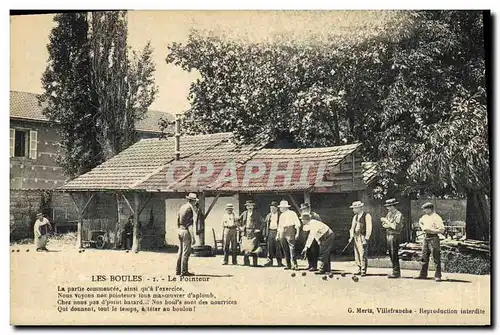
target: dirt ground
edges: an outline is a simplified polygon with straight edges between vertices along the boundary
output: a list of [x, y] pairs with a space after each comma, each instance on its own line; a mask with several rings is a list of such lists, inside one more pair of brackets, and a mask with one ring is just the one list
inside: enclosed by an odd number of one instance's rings
[[[308, 272], [304, 277], [301, 271], [296, 271], [294, 276], [281, 268], [256, 268], [240, 266], [222, 266], [222, 256], [207, 258], [190, 257], [190, 269], [200, 281], [185, 282], [174, 276], [176, 255], [157, 252], [143, 252], [105, 251], [89, 249], [79, 253], [77, 247], [56, 241], [50, 241], [48, 247], [52, 252], [35, 252], [33, 245], [11, 245], [11, 324], [61, 324], [80, 325], [84, 324], [145, 325], [365, 325], [375, 324], [432, 325], [440, 324], [453, 325], [466, 324], [485, 325], [490, 324], [490, 276], [479, 276], [463, 274], [443, 274], [443, 282], [437, 283], [432, 280], [413, 280], [418, 271], [403, 270], [403, 278], [392, 280], [385, 278], [391, 269], [369, 268], [369, 276], [354, 281], [351, 275], [355, 268], [352, 262], [332, 262], [333, 278], [319, 276]], [[194, 310], [123, 312], [58, 312], [58, 287], [118, 286], [122, 291], [127, 287], [180, 287], [184, 293], [202, 294]], [[112, 275], [142, 276], [142, 282], [109, 282]], [[94, 282], [98, 275], [106, 276], [107, 282]], [[460, 309], [468, 309], [481, 314], [465, 314]], [[200, 305], [203, 299], [211, 301], [209, 305]], [[300, 260], [299, 265], [304, 268], [305, 262]], [[258, 263], [263, 264], [266, 260], [261, 258]], [[242, 263], [242, 256], [237, 260]]]

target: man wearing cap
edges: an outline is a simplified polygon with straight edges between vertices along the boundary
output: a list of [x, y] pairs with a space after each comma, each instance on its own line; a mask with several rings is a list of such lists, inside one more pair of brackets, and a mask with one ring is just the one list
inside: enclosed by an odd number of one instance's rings
[[273, 259], [276, 258], [278, 266], [281, 267], [283, 266], [282, 259], [282, 253], [281, 246], [277, 238], [277, 233], [279, 218], [280, 214], [278, 210], [278, 204], [276, 201], [272, 201], [270, 205], [270, 213], [266, 216], [265, 221], [265, 230], [264, 234], [267, 238], [267, 254], [268, 258], [267, 262], [265, 266], [273, 266]]
[[284, 270], [291, 270], [289, 269], [297, 270], [297, 262], [295, 252], [295, 244], [299, 236], [301, 223], [297, 215], [294, 211], [290, 210], [290, 206], [286, 200], [282, 200], [278, 206], [281, 213], [279, 218], [277, 234], [277, 238], [281, 243], [287, 264]]
[[381, 218], [382, 227], [386, 229], [387, 246], [392, 265], [392, 274], [387, 277], [389, 278], [400, 278], [401, 275], [399, 259], [399, 253], [400, 235], [403, 228], [403, 216], [401, 212], [395, 206], [400, 203], [394, 199], [390, 199], [385, 202], [384, 206], [388, 211], [387, 216]]
[[252, 200], [248, 200], [245, 204], [246, 210], [240, 215], [239, 219], [240, 229], [242, 230], [243, 234], [241, 245], [241, 248], [244, 254], [244, 266], [250, 266], [249, 256], [252, 255], [253, 261], [253, 266], [257, 266], [258, 264], [259, 235], [261, 231], [262, 219], [259, 214], [255, 209], [255, 202]]
[[422, 207], [424, 214], [419, 221], [420, 228], [425, 234], [422, 250], [422, 267], [419, 276], [415, 279], [426, 279], [428, 274], [429, 258], [431, 253], [436, 266], [434, 279], [438, 282], [441, 281], [441, 255], [439, 234], [443, 234], [445, 230], [444, 224], [442, 218], [435, 212], [433, 203], [427, 201]]
[[350, 237], [349, 242], [354, 241], [355, 262], [358, 268], [357, 275], [366, 276], [368, 262], [367, 258], [368, 248], [368, 244], [372, 230], [372, 216], [368, 213], [364, 212], [364, 204], [360, 201], [354, 201], [350, 207], [353, 211], [354, 214], [350, 230]]
[[196, 205], [198, 201], [197, 197], [195, 193], [191, 193], [185, 198], [189, 201], [181, 206], [178, 212], [177, 222], [178, 224], [178, 231], [179, 247], [176, 270], [176, 275], [187, 276], [192, 276], [193, 274], [188, 271], [188, 263], [192, 244], [195, 244], [194, 225], [197, 219], [197, 209]]
[[[317, 240], [313, 239], [311, 244], [307, 251], [306, 255], [308, 262], [308, 268], [307, 270], [312, 272], [317, 271], [317, 267], [319, 254], [319, 246]], [[311, 207], [309, 203], [303, 203], [300, 208], [301, 214], [310, 214], [311, 218], [318, 221], [322, 221], [321, 217], [318, 214], [311, 210]], [[306, 229], [303, 230], [307, 232]]]
[[334, 241], [334, 233], [326, 224], [318, 220], [312, 218], [311, 214], [307, 213], [303, 213], [301, 216], [305, 231], [309, 231], [308, 237], [301, 255], [306, 255], [313, 241], [316, 240], [319, 246], [319, 269], [314, 273], [319, 274], [324, 274], [331, 271], [331, 262], [330, 257]]
[[36, 251], [49, 251], [46, 247], [48, 240], [48, 234], [51, 229], [51, 225], [48, 219], [43, 216], [43, 213], [37, 213], [37, 218], [34, 224], [34, 238], [36, 249]]
[[237, 228], [238, 226], [233, 204], [227, 204], [225, 208], [226, 212], [222, 219], [223, 230], [224, 250], [224, 258], [223, 265], [228, 265], [229, 253], [232, 257], [232, 264], [235, 265], [237, 264], [237, 235], [238, 233]]

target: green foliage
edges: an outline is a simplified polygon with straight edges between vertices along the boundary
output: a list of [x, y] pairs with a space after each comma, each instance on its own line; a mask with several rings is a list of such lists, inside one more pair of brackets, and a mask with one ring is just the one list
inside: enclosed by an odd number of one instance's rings
[[44, 91], [39, 100], [45, 104], [44, 114], [51, 120], [57, 122], [57, 128], [60, 134], [63, 152], [58, 161], [68, 176], [75, 177], [88, 171], [126, 148], [135, 142], [135, 123], [143, 118], [158, 91], [154, 81], [155, 66], [152, 61], [152, 49], [149, 42], [140, 54], [133, 51], [130, 58], [127, 43], [127, 14], [121, 10], [110, 12], [70, 13], [57, 14], [54, 18], [56, 24], [51, 33], [48, 46], [49, 58], [46, 70], [42, 78]]
[[61, 145], [63, 149], [63, 156], [58, 158], [58, 162], [68, 176], [73, 177], [86, 172], [102, 161], [99, 144], [91, 140], [97, 137], [97, 130], [94, 126], [98, 110], [96, 101], [91, 93], [90, 60], [88, 33], [87, 13], [67, 13], [55, 15], [54, 19], [56, 26], [51, 32], [50, 41], [47, 47], [49, 55], [47, 67], [42, 77], [42, 84], [44, 91], [39, 100], [47, 105], [43, 113], [51, 120], [57, 122], [57, 129], [61, 138]]
[[384, 29], [363, 38], [344, 38], [336, 36], [310, 41], [293, 41], [283, 38], [277, 43], [251, 43], [225, 39], [212, 34], [193, 32], [186, 43], [171, 43], [166, 60], [188, 71], [196, 70], [201, 77], [190, 85], [191, 108], [185, 113], [188, 133], [232, 131], [243, 141], [259, 139], [271, 141], [285, 137], [298, 146], [317, 147], [359, 142], [363, 144], [365, 159], [379, 162], [381, 173], [376, 193], [380, 197], [398, 192], [461, 195], [489, 184], [489, 157], [485, 89], [483, 18], [481, 11], [414, 11], [397, 14], [385, 23]]

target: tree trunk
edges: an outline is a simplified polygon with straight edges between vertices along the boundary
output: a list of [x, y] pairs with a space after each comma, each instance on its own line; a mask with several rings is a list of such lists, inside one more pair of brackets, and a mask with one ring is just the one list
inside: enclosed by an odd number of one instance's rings
[[489, 198], [483, 192], [477, 191], [472, 191], [467, 194], [466, 221], [466, 237], [470, 239], [486, 241], [490, 241], [490, 209]]

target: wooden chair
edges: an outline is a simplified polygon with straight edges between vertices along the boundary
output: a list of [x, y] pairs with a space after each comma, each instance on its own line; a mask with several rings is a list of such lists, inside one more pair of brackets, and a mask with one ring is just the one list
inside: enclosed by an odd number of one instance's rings
[[223, 238], [221, 239], [217, 239], [216, 236], [215, 230], [216, 229], [212, 228], [214, 242], [214, 246], [213, 251], [214, 255], [220, 254], [219, 253], [219, 249], [221, 253], [223, 252], [223, 248], [224, 244]]

